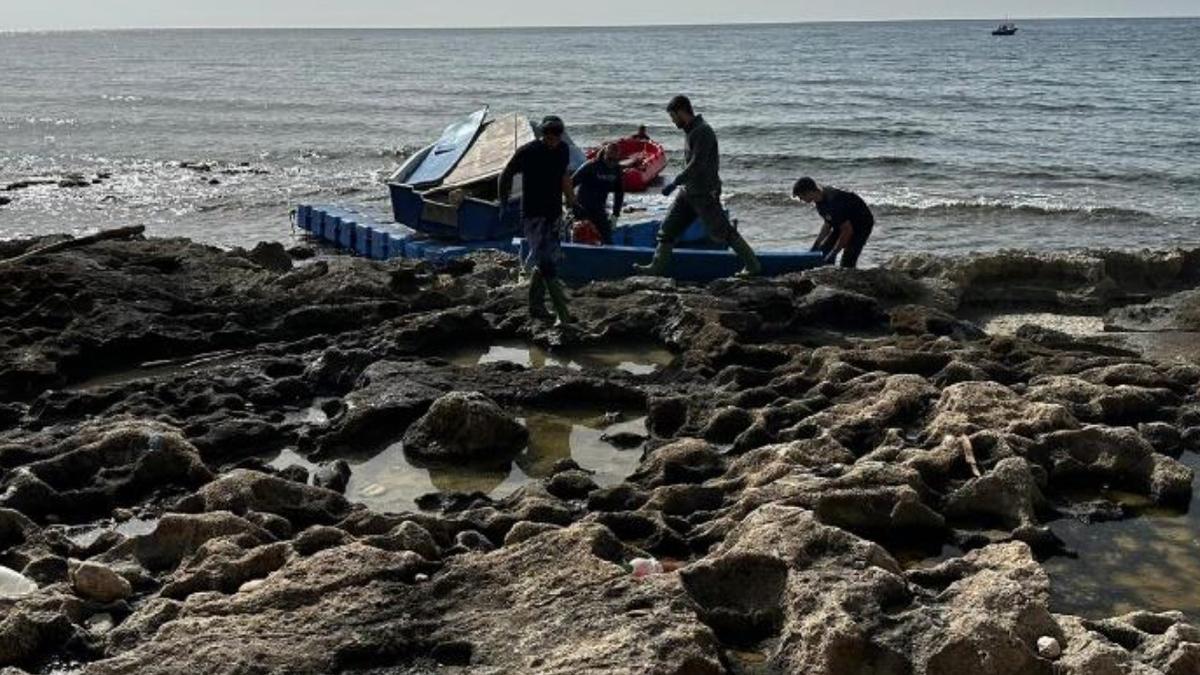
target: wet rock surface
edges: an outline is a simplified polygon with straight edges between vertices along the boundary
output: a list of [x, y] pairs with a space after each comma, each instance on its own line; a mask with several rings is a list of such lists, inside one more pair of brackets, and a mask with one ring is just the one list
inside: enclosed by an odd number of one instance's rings
[[[1114, 489], [1162, 510], [1186, 507], [1194, 492], [1190, 455], [1200, 449], [1200, 366], [1151, 360], [1043, 329], [991, 336], [962, 316], [1003, 301], [1110, 311], [1109, 322], [1189, 331], [1200, 253], [1036, 255], [1011, 253], [955, 259], [911, 256], [874, 271], [821, 270], [774, 279], [717, 282], [705, 288], [646, 278], [593, 284], [572, 291], [580, 329], [562, 333], [528, 321], [513, 261], [483, 254], [451, 268], [291, 255], [279, 245], [226, 253], [179, 239], [104, 243], [0, 266], [0, 593], [0, 665], [37, 673], [53, 662], [81, 663], [85, 673], [285, 672], [890, 673], [1200, 673], [1199, 617], [1155, 607], [1119, 616], [1075, 616], [1057, 611], [1044, 560], [1067, 553], [1048, 526], [1061, 518], [1128, 518], [1128, 510], [1096, 497]], [[416, 501], [427, 511], [376, 513], [355, 502], [362, 457], [398, 443], [413, 460], [503, 473], [524, 461], [530, 412], [575, 407], [646, 418], [644, 430], [612, 432], [614, 450], [643, 458], [625, 482], [613, 486], [567, 456], [503, 497], [445, 487]], [[457, 365], [443, 358], [448, 347], [516, 339], [558, 350], [641, 340], [678, 354], [672, 365], [640, 374], [592, 366]], [[17, 255], [39, 242], [5, 242], [3, 256]], [[660, 564], [632, 573], [632, 561], [650, 556]], [[269, 461], [285, 449], [292, 463]]]

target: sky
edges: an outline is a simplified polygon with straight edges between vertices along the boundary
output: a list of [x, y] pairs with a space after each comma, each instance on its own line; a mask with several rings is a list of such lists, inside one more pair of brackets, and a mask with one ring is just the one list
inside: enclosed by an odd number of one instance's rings
[[919, 19], [1151, 16], [1200, 16], [1200, 0], [1013, 0], [1008, 2], [976, 0], [678, 0], [446, 0], [439, 2], [423, 0], [0, 0], [0, 30], [38, 30], [161, 27], [442, 27], [619, 25]]

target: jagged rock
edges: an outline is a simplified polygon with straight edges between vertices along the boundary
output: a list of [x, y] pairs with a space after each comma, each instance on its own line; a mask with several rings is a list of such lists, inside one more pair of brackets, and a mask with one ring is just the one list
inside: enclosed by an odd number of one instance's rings
[[245, 514], [245, 518], [249, 521], [269, 532], [276, 538], [282, 540], [290, 539], [294, 533], [294, 529], [289, 521], [285, 518], [275, 514], [252, 511]]
[[1136, 612], [1122, 616], [1101, 621], [1091, 621], [1069, 616], [1056, 617], [1064, 632], [1063, 654], [1056, 663], [1063, 672], [1082, 675], [1115, 675], [1127, 673], [1163, 673], [1167, 675], [1180, 675], [1196, 672], [1200, 661], [1200, 649], [1197, 641], [1200, 636], [1200, 630], [1185, 623], [1183, 615], [1177, 612], [1160, 613]]
[[11, 473], [1, 484], [0, 503], [28, 515], [39, 516], [52, 513], [62, 515], [83, 510], [90, 514], [119, 505], [132, 503], [138, 498], [166, 485], [197, 487], [212, 480], [212, 474], [202, 461], [196, 448], [171, 428], [152, 423], [121, 422], [91, 425], [62, 443], [63, 450], [52, 457], [30, 463]]
[[946, 512], [949, 517], [989, 519], [1011, 529], [1038, 523], [1037, 512], [1046, 510], [1047, 503], [1027, 462], [1021, 458], [1010, 457], [1000, 461], [987, 473], [981, 477], [970, 480], [947, 498]]
[[588, 495], [599, 488], [590, 475], [583, 471], [577, 470], [556, 473], [546, 484], [546, 490], [552, 495], [564, 500], [581, 499], [586, 499]]
[[237, 469], [204, 486], [197, 494], [204, 511], [228, 511], [238, 515], [253, 511], [276, 514], [285, 518], [295, 525], [302, 527], [315, 524], [334, 524], [349, 512], [351, 506], [342, 495], [319, 487], [302, 485], [274, 476], [244, 469]]
[[353, 541], [353, 537], [345, 531], [336, 527], [315, 525], [306, 529], [297, 535], [292, 542], [293, 547], [303, 556], [309, 556], [326, 549], [344, 545]]
[[437, 560], [442, 556], [437, 544], [430, 532], [416, 522], [410, 520], [400, 524], [390, 532], [389, 536], [395, 539], [398, 545], [397, 550], [410, 550], [420, 555], [427, 560]]
[[611, 488], [605, 488], [592, 492], [588, 498], [588, 510], [593, 511], [631, 511], [640, 508], [649, 498], [646, 493], [628, 484], [622, 484]]
[[653, 451], [629, 480], [649, 488], [682, 483], [700, 483], [706, 480], [720, 475], [724, 470], [724, 463], [719, 453], [711, 444], [697, 439], [681, 439]]
[[73, 589], [83, 597], [103, 603], [109, 603], [128, 598], [132, 593], [132, 586], [127, 580], [106, 566], [93, 562], [72, 560], [69, 565], [70, 579]]
[[492, 401], [479, 393], [454, 392], [436, 400], [427, 413], [415, 422], [404, 435], [405, 451], [413, 456], [428, 460], [446, 461], [457, 460], [493, 460], [512, 457], [524, 447], [528, 440], [528, 433], [524, 427]]
[[236, 536], [255, 543], [268, 543], [274, 539], [270, 533], [245, 519], [228, 512], [215, 512], [200, 514], [165, 514], [151, 533], [135, 537], [111, 549], [99, 557], [98, 561], [106, 564], [115, 563], [130, 557], [151, 571], [174, 569], [182, 560], [191, 555], [210, 539], [221, 537]]
[[520, 543], [544, 533], [557, 530], [562, 529], [560, 526], [544, 523], [538, 523], [523, 521], [515, 524], [509, 531], [504, 540], [504, 546], [512, 546]]
[[700, 434], [707, 440], [717, 443], [731, 443], [743, 432], [753, 424], [754, 418], [750, 411], [737, 407], [726, 407], [715, 411]]
[[322, 464], [315, 473], [313, 483], [316, 486], [340, 493], [344, 492], [351, 476], [351, 468], [345, 460], [338, 460]]
[[[380, 362], [367, 366], [360, 376], [355, 373], [359, 386], [344, 399], [345, 411], [333, 421], [328, 433], [321, 438], [320, 445], [323, 452], [330, 453], [348, 450], [362, 451], [403, 436], [413, 422], [425, 414], [443, 392], [404, 376], [404, 365], [388, 362]], [[371, 358], [365, 353], [343, 357], [353, 365]]]
[[871, 297], [850, 291], [821, 286], [817, 288], [803, 297], [795, 309], [793, 325], [800, 327], [823, 326], [852, 329], [865, 329], [881, 327], [887, 319], [877, 300]]
[[496, 547], [486, 536], [479, 532], [472, 530], [466, 530], [458, 534], [455, 539], [455, 544], [465, 550], [485, 553], [496, 549]]
[[273, 242], [259, 242], [252, 250], [245, 254], [246, 257], [267, 270], [281, 274], [289, 272], [293, 269], [292, 259], [281, 243]]
[[965, 382], [947, 387], [942, 393], [933, 411], [933, 417], [927, 428], [927, 433], [932, 437], [968, 435], [983, 430], [999, 430], [1013, 434], [1031, 437], [1041, 433], [1078, 428], [1079, 424], [1062, 405], [1026, 401], [1009, 388], [994, 382]]
[[224, 593], [234, 593], [247, 581], [263, 578], [283, 566], [288, 559], [291, 548], [287, 543], [281, 542], [246, 549], [231, 538], [217, 538], [205, 542], [171, 577], [159, 593], [162, 598], [183, 599], [192, 594], [204, 591], [216, 591]]
[[50, 585], [68, 581], [69, 577], [68, 562], [66, 558], [56, 555], [46, 555], [35, 558], [26, 564], [20, 573], [40, 585]]
[[666, 397], [662, 398], [651, 399], [648, 412], [647, 425], [648, 430], [655, 436], [662, 438], [669, 438], [674, 436], [687, 421], [688, 407], [686, 399], [679, 397]]
[[1054, 432], [1041, 437], [1031, 452], [1048, 470], [1052, 480], [1066, 481], [1090, 478], [1124, 485], [1149, 495], [1159, 504], [1185, 504], [1190, 501], [1193, 471], [1172, 458], [1160, 455], [1133, 429], [1126, 427], [1116, 428], [1093, 425], [1082, 429]]
[[47, 656], [55, 650], [59, 649], [75, 634], [70, 618], [44, 603], [40, 606], [21, 603], [16, 607], [8, 610], [0, 620], [0, 667], [28, 663]]
[[0, 509], [0, 551], [25, 543], [32, 537], [36, 536], [39, 530], [38, 525], [18, 511], [11, 509]]
[[888, 310], [892, 330], [901, 334], [919, 335], [928, 334], [951, 337], [961, 341], [976, 340], [986, 338], [986, 333], [973, 323], [961, 320], [940, 309], [924, 305], [902, 305]]
[[930, 400], [937, 396], [937, 390], [924, 379], [918, 376], [905, 374], [889, 376], [869, 387], [877, 392], [865, 403], [860, 400], [838, 404], [812, 416], [802, 422], [801, 427], [806, 437], [826, 433], [845, 447], [859, 454], [865, 454], [878, 446], [887, 428], [905, 426], [917, 418], [924, 410]]

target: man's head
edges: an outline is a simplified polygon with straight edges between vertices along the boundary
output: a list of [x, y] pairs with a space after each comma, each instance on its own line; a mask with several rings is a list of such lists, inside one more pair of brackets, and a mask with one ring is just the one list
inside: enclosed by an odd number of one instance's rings
[[620, 160], [620, 152], [618, 146], [613, 143], [609, 143], [602, 146], [599, 155], [605, 163], [611, 166], [619, 164]]
[[556, 116], [551, 115], [544, 118], [541, 124], [542, 138], [543, 142], [551, 148], [556, 148], [562, 141], [563, 136], [565, 132], [565, 125], [562, 119]]
[[639, 136], [644, 136], [648, 135], [648, 133], [646, 125], [639, 125], [637, 132]]
[[673, 123], [678, 128], [683, 129], [691, 123], [695, 116], [691, 101], [686, 95], [677, 95], [668, 103], [667, 110]]
[[811, 177], [803, 177], [795, 182], [792, 193], [792, 198], [809, 203], [814, 203], [820, 200], [822, 193], [821, 187]]

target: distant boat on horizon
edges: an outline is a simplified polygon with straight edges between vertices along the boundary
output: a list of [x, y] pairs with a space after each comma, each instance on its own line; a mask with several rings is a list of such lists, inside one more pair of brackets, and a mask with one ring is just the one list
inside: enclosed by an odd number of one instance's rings
[[1017, 34], [1018, 28], [1015, 23], [1007, 22], [999, 25], [996, 29], [992, 31], [992, 36], [1011, 36]]

